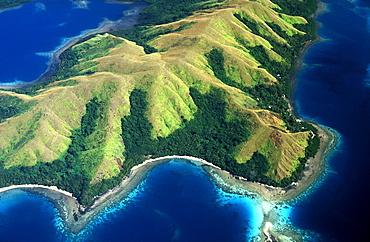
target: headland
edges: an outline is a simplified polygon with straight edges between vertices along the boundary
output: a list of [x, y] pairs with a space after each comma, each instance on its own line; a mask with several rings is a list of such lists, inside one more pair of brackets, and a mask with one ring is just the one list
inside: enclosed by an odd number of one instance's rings
[[[119, 4], [127, 5], [129, 9], [123, 12], [122, 16], [119, 20], [115, 21], [111, 21], [106, 19], [101, 22], [97, 28], [83, 31], [80, 35], [67, 39], [59, 46], [54, 49], [56, 50], [43, 54], [49, 57], [48, 67], [45, 72], [36, 79], [32, 81], [28, 82], [17, 81], [10, 83], [0, 83], [0, 89], [9, 90], [19, 88], [23, 88], [35, 85], [36, 83], [43, 82], [47, 80], [56, 73], [60, 64], [60, 56], [63, 52], [83, 39], [88, 36], [100, 33], [105, 33], [110, 31], [114, 31], [120, 29], [129, 29], [133, 27], [138, 23], [138, 19], [140, 15], [140, 12], [148, 6], [148, 4], [144, 2], [126, 2], [110, 0], [109, 2]], [[13, 8], [20, 7], [18, 6]]]
[[171, 161], [175, 159], [180, 159], [202, 168], [211, 178], [219, 188], [228, 193], [241, 194], [250, 194], [250, 192], [256, 193], [264, 199], [271, 202], [278, 201], [287, 201], [295, 198], [304, 192], [322, 175], [325, 170], [325, 161], [334, 148], [337, 142], [335, 132], [326, 127], [316, 126], [321, 139], [321, 143], [320, 148], [316, 156], [308, 161], [302, 177], [299, 181], [285, 188], [274, 187], [255, 182], [251, 182], [242, 177], [233, 175], [209, 162], [195, 157], [185, 156], [167, 156], [154, 159], [149, 159], [142, 163], [132, 168], [130, 174], [124, 178], [118, 186], [99, 196], [95, 197], [93, 204], [88, 207], [80, 205], [77, 200], [72, 194], [54, 187], [45, 186], [34, 184], [10, 186], [11, 187], [0, 188], [0, 193], [15, 189], [19, 189], [46, 197], [55, 205], [66, 226], [70, 232], [76, 234], [83, 230], [93, 219], [107, 207], [112, 206], [126, 198], [133, 191], [138, 187], [141, 182], [145, 180], [147, 175], [151, 170], [160, 165]]
[[[235, 176], [204, 160], [187, 156], [167, 156], [155, 159], [150, 159], [139, 165], [132, 168], [130, 174], [122, 181], [120, 185], [95, 198], [93, 205], [89, 207], [81, 206], [73, 196], [69, 193], [59, 190], [54, 187], [48, 187], [36, 185], [27, 185], [13, 186], [1, 189], [0, 192], [5, 192], [11, 189], [21, 189], [30, 192], [40, 194], [50, 199], [58, 209], [67, 227], [73, 233], [77, 233], [84, 229], [88, 223], [106, 207], [112, 205], [128, 196], [146, 177], [147, 174], [155, 167], [159, 165], [170, 161], [174, 159], [185, 159], [195, 165], [201, 166], [219, 187], [225, 191], [240, 194], [245, 194], [251, 191], [256, 193], [268, 201], [287, 201], [295, 198], [308, 189], [320, 176], [325, 170], [325, 161], [329, 154], [335, 147], [338, 138], [334, 131], [318, 125], [314, 125], [318, 130], [321, 142], [319, 150], [315, 157], [308, 160], [301, 178], [298, 182], [292, 184], [285, 188], [279, 188], [265, 185], [255, 182], [251, 182], [239, 176]], [[64, 46], [53, 53], [53, 58], [55, 66], [50, 68], [57, 68], [59, 56], [63, 51], [77, 42], [84, 36], [82, 36], [77, 39], [73, 39]], [[87, 34], [109, 31], [108, 30], [119, 27], [116, 23], [106, 23], [99, 28]], [[119, 28], [128, 28], [133, 25], [137, 19], [138, 14], [142, 9], [137, 12], [128, 13], [128, 17], [133, 17], [131, 23], [123, 23]], [[269, 238], [270, 227], [266, 221], [263, 233]], [[21, 84], [13, 86], [7, 86], [8, 88], [25, 87]], [[26, 85], [33, 85], [38, 81]], [[307, 44], [306, 48], [310, 47]]]

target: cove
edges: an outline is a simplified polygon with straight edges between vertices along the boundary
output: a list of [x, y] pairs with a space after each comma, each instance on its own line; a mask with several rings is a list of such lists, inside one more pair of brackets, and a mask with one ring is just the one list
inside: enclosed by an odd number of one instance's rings
[[55, 226], [58, 222], [58, 217], [56, 217], [56, 210], [52, 203], [47, 199], [41, 196], [36, 195], [15, 189], [15, 190], [8, 191], [0, 194], [0, 241], [54, 241], [62, 239], [62, 235]]
[[137, 3], [119, 3], [116, 1], [106, 1], [102, 0], [88, 1], [86, 5], [77, 4], [72, 1], [58, 0], [46, 1], [33, 1], [15, 8], [5, 10], [0, 12], [0, 31], [2, 34], [0, 49], [1, 56], [0, 61], [0, 85], [13, 85], [21, 83], [28, 83], [36, 80], [56, 63], [60, 53], [64, 49], [74, 43], [80, 38], [92, 33], [109, 31], [112, 28], [128, 28], [132, 27], [138, 17], [138, 13], [146, 4], [141, 2]]
[[[9, 234], [7, 230], [0, 230], [0, 240], [21, 240], [29, 233], [27, 229], [21, 229], [20, 225], [33, 222], [29, 218], [38, 211], [42, 211], [33, 224], [32, 240], [27, 241], [123, 241], [156, 241], [249, 241], [259, 236], [263, 216], [259, 198], [252, 194], [246, 196], [232, 194], [224, 192], [216, 186], [202, 168], [192, 165], [185, 160], [175, 159], [169, 162], [156, 166], [143, 181], [126, 199], [105, 208], [84, 230], [77, 234], [68, 233], [58, 218], [58, 212], [45, 198], [17, 190], [5, 191], [0, 198], [0, 215], [3, 229], [14, 225], [14, 229], [18, 228], [19, 233]], [[24, 211], [21, 213], [16, 209], [22, 206]], [[30, 216], [22, 216], [26, 214]]]

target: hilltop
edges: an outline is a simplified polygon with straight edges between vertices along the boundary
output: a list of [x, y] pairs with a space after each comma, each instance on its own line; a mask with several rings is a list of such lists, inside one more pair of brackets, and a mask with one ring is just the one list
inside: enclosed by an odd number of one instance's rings
[[[122, 177], [128, 174], [131, 168], [147, 159], [170, 155], [186, 155], [202, 158], [236, 175], [275, 186], [286, 186], [299, 178], [308, 159], [316, 154], [320, 141], [313, 126], [295, 118], [289, 109], [287, 100], [290, 89], [290, 81], [287, 75], [293, 71], [296, 59], [305, 42], [313, 39], [314, 30], [310, 16], [316, 8], [310, 7], [315, 1], [246, 0], [206, 1], [195, 0], [187, 4], [187, 9], [175, 0], [166, 18], [152, 17], [159, 0], [143, 11], [140, 25], [131, 30], [124, 30], [90, 36], [67, 50], [61, 56], [60, 70], [48, 81], [23, 89], [0, 91], [1, 104], [0, 135], [1, 186], [30, 183], [57, 186], [72, 193], [84, 204], [90, 204], [93, 197], [106, 191], [119, 183]], [[289, 6], [296, 10], [302, 12], [292, 12]]]

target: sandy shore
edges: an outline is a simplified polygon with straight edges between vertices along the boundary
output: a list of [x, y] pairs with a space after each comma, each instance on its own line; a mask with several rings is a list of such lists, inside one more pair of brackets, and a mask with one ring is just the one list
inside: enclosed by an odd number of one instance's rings
[[94, 34], [101, 33], [105, 33], [113, 30], [126, 29], [132, 28], [136, 23], [137, 25], [140, 12], [149, 5], [144, 2], [125, 2], [110, 0], [109, 2], [115, 3], [124, 4], [130, 7], [130, 9], [123, 12], [123, 17], [116, 21], [112, 21], [106, 20], [102, 21], [96, 29], [87, 30], [81, 33], [81, 35], [71, 38], [67, 40], [60, 46], [59, 46], [53, 51], [49, 53], [45, 53], [50, 59], [48, 67], [46, 71], [39, 77], [35, 80], [30, 82], [25, 82], [3, 83], [0, 84], [0, 89], [10, 90], [11, 89], [28, 87], [33, 85], [37, 83], [45, 81], [55, 74], [60, 64], [60, 60], [59, 58], [62, 53], [69, 48], [74, 45], [87, 36]]

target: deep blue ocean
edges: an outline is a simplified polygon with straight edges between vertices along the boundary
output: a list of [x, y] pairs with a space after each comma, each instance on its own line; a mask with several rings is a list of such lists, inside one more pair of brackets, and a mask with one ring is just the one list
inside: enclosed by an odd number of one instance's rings
[[0, 241], [131, 241], [149, 241], [153, 242], [174, 241], [243, 241], [250, 240], [259, 235], [259, 226], [262, 221], [262, 211], [259, 205], [261, 201], [252, 194], [248, 196], [235, 195], [226, 193], [219, 189], [215, 185], [202, 169], [180, 160], [175, 160], [168, 163], [158, 166], [151, 171], [147, 177], [128, 198], [113, 206], [109, 207], [94, 220], [87, 228], [77, 235], [70, 234], [66, 231], [54, 206], [46, 199], [40, 196], [17, 190], [7, 191], [0, 195]]
[[[306, 66], [299, 74], [295, 97], [300, 115], [336, 130], [341, 141], [328, 161], [326, 174], [304, 195], [289, 204], [272, 204], [282, 216], [280, 227], [284, 226], [298, 230], [307, 235], [304, 241], [368, 241], [368, 229], [370, 186], [370, 148], [368, 148], [370, 133], [370, 1], [325, 0], [329, 11], [317, 18], [322, 26], [318, 33], [326, 40], [311, 46], [304, 59]], [[79, 235], [73, 236], [65, 232], [62, 224], [52, 204], [42, 197], [18, 191], [3, 193], [0, 199], [0, 240], [25, 241], [65, 241], [69, 239], [87, 241], [250, 241], [260, 230], [264, 203], [256, 196], [237, 196], [220, 191], [202, 170], [183, 162], [172, 162], [157, 167], [148, 175], [146, 180], [125, 200], [103, 213]], [[56, 46], [52, 46], [42, 51], [52, 51]], [[35, 9], [35, 2], [31, 2], [29, 8]]]
[[49, 59], [49, 54], [65, 44], [69, 39], [84, 35], [85, 31], [92, 30], [98, 28], [100, 23], [106, 19], [113, 21], [119, 20], [123, 16], [122, 12], [128, 9], [127, 5], [119, 4], [106, 3], [102, 0], [95, 0], [90, 2], [87, 9], [78, 7], [70, 1], [62, 0], [46, 0], [31, 2], [20, 7], [0, 12], [0, 31], [1, 35], [0, 42], [0, 83], [29, 82], [36, 79], [47, 70]]
[[313, 46], [308, 52], [304, 60], [307, 64], [306, 68], [301, 71], [295, 97], [299, 108], [299, 114], [304, 117], [315, 120], [338, 131], [341, 137], [341, 142], [336, 153], [330, 159], [328, 173], [320, 187], [312, 194], [297, 204], [292, 213], [293, 223], [298, 227], [315, 231], [322, 235], [323, 241], [367, 241], [368, 219], [370, 214], [369, 202], [370, 194], [370, 152], [369, 145], [370, 127], [369, 123], [370, 111], [370, 0], [359, 0], [351, 2], [344, 0], [324, 0], [328, 3], [329, 11], [318, 18], [322, 25], [319, 33], [326, 40]]

